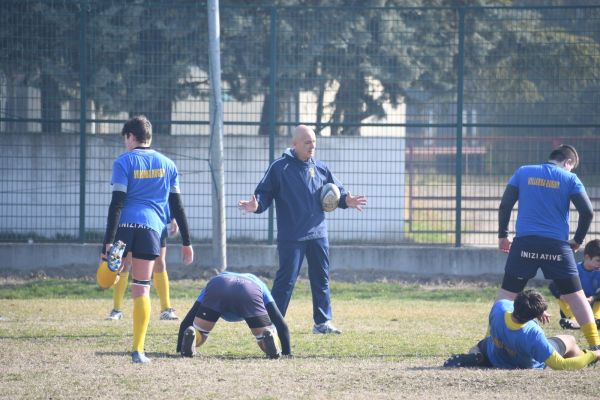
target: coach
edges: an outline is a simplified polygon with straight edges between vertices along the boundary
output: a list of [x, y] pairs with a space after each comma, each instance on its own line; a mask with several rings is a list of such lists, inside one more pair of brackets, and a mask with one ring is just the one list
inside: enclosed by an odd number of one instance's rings
[[333, 175], [326, 164], [314, 158], [316, 146], [316, 135], [312, 129], [302, 124], [294, 129], [292, 147], [287, 149], [282, 156], [271, 164], [250, 199], [239, 201], [238, 206], [241, 210], [258, 214], [266, 211], [275, 199], [277, 216], [279, 267], [273, 285], [272, 294], [281, 313], [285, 316], [304, 257], [306, 256], [313, 303], [314, 334], [342, 333], [331, 322], [332, 316], [329, 281], [329, 247], [325, 215], [320, 202], [320, 190], [326, 183], [333, 183], [339, 187], [341, 194], [339, 208], [355, 208], [360, 211], [368, 203], [365, 196], [352, 196]]

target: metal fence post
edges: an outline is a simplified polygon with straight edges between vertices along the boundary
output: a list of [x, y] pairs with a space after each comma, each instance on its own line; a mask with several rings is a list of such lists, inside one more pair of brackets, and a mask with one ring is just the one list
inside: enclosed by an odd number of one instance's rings
[[461, 247], [461, 235], [462, 225], [461, 227], [462, 211], [461, 207], [462, 199], [462, 143], [463, 121], [463, 110], [464, 78], [464, 25], [465, 9], [461, 7], [458, 10], [458, 46], [457, 85], [456, 118], [456, 148], [455, 193], [456, 197], [455, 218], [455, 247]]
[[86, 42], [87, 14], [89, 11], [89, 5], [88, 0], [82, 0], [80, 4], [80, 26], [79, 53], [80, 69], [79, 67], [80, 93], [80, 152], [79, 207], [79, 242], [85, 242], [85, 227], [86, 205], [86, 135], [87, 105], [87, 50]]
[[[269, 114], [269, 165], [274, 161], [276, 128], [277, 108], [277, 95], [276, 91], [277, 71], [277, 20], [278, 16], [276, 6], [271, 6], [271, 13], [270, 36], [270, 66], [269, 91], [270, 95]], [[272, 244], [274, 240], [274, 206], [269, 207], [268, 222], [268, 243]]]

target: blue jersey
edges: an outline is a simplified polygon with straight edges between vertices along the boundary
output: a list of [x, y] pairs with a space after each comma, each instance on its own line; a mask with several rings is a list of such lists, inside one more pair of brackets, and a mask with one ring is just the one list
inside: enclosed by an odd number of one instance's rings
[[149, 228], [161, 234], [169, 220], [168, 196], [170, 192], [179, 193], [178, 171], [172, 160], [152, 149], [135, 149], [118, 157], [114, 162], [111, 183], [114, 191], [122, 191], [127, 193], [125, 204], [119, 222], [119, 226], [140, 225]]
[[577, 264], [578, 272], [582, 288], [586, 297], [593, 296], [600, 288], [600, 271], [596, 270], [589, 271], [585, 269], [582, 262]]
[[575, 194], [586, 192], [583, 184], [575, 174], [567, 171], [551, 163], [547, 163], [539, 165], [529, 165], [520, 167], [509, 180], [508, 184], [518, 188], [518, 214], [516, 224], [516, 237], [533, 235], [552, 238], [564, 241], [568, 240], [569, 228], [569, 217], [570, 197]]
[[[216, 276], [229, 276], [236, 277], [249, 280], [259, 286], [262, 292], [262, 299], [265, 306], [270, 303], [275, 302], [270, 291], [264, 282], [254, 275], [249, 273], [238, 273], [225, 271]], [[236, 322], [244, 320], [243, 317], [234, 312], [224, 312], [220, 317], [229, 322]], [[202, 302], [206, 291], [205, 287], [201, 292], [197, 298], [196, 302]]]
[[545, 368], [544, 361], [548, 359], [555, 350], [546, 338], [543, 330], [536, 322], [530, 321], [524, 324], [517, 324], [511, 320], [513, 309], [513, 302], [508, 300], [500, 300], [493, 305], [489, 318], [490, 335], [485, 339], [487, 356], [493, 367], [509, 369]]
[[256, 213], [263, 213], [275, 199], [276, 208], [278, 237], [278, 241], [300, 241], [327, 237], [327, 228], [325, 214], [321, 207], [320, 196], [321, 188], [328, 183], [334, 183], [339, 187], [341, 195], [339, 208], [347, 208], [345, 201], [346, 192], [341, 183], [333, 175], [325, 163], [312, 158], [307, 161], [302, 161], [296, 158], [291, 149], [287, 149], [283, 156], [272, 163], [254, 191], [259, 205]]

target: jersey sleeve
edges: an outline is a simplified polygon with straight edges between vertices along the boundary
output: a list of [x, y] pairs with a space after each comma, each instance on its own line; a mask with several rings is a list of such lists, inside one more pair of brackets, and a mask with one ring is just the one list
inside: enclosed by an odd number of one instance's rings
[[576, 357], [568, 358], [563, 358], [558, 352], [554, 351], [544, 362], [547, 366], [554, 370], [578, 370], [583, 368], [594, 362], [596, 359], [596, 355], [592, 352], [583, 349], [584, 354]]
[[573, 174], [573, 176], [571, 188], [569, 195], [571, 195], [585, 192], [585, 188], [583, 184], [576, 174]]
[[507, 184], [512, 186], [519, 187], [519, 180], [521, 168], [520, 168], [516, 170], [509, 180]]
[[174, 163], [171, 163], [172, 172], [170, 178], [169, 186], [171, 194], [172, 193], [180, 193], [179, 178], [179, 174], [177, 168]]
[[269, 208], [273, 200], [276, 195], [278, 189], [278, 185], [276, 180], [274, 164], [272, 164], [266, 172], [264, 176], [257, 186], [254, 193], [256, 197], [258, 203], [258, 207], [255, 213], [259, 214], [263, 212]]
[[270, 291], [266, 285], [261, 281], [262, 284], [261, 287], [263, 295], [263, 301], [265, 305], [275, 302], [273, 297]]
[[530, 338], [526, 341], [531, 344], [531, 348], [530, 353], [531, 357], [539, 362], [543, 362], [549, 358], [555, 351], [554, 347], [548, 341], [545, 336], [543, 331], [539, 328], [532, 332]]
[[127, 192], [128, 182], [129, 181], [127, 168], [125, 166], [122, 158], [119, 158], [114, 161], [113, 166], [111, 182], [112, 188], [113, 186], [113, 191], [120, 191]]

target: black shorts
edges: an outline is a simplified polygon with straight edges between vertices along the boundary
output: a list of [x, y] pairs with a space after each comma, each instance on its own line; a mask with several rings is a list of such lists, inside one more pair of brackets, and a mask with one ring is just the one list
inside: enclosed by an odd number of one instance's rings
[[[248, 323], [254, 325], [259, 321], [263, 321], [264, 325], [256, 326], [250, 326], [251, 328], [262, 327], [270, 325], [270, 320], [264, 303], [262, 289], [255, 283], [247, 279], [234, 276], [223, 276], [219, 275], [211, 279], [206, 286], [203, 298], [200, 301], [202, 306], [196, 316], [211, 321], [215, 322], [215, 312], [226, 317], [231, 316], [235, 316], [245, 319]], [[203, 311], [207, 315], [200, 315]]]
[[136, 227], [124, 226], [119, 226], [116, 233], [115, 241], [120, 240], [127, 244], [123, 257], [125, 257], [130, 251], [135, 259], [153, 260], [160, 255], [161, 241], [161, 236], [154, 230], [141, 226]]
[[505, 279], [507, 275], [513, 280], [523, 281], [523, 288], [529, 279], [534, 278], [537, 273], [538, 269], [541, 269], [546, 279], [557, 280], [566, 280], [574, 277], [578, 277], [575, 258], [572, 250], [567, 242], [554, 239], [535, 236], [516, 237], [511, 246], [505, 268]]

